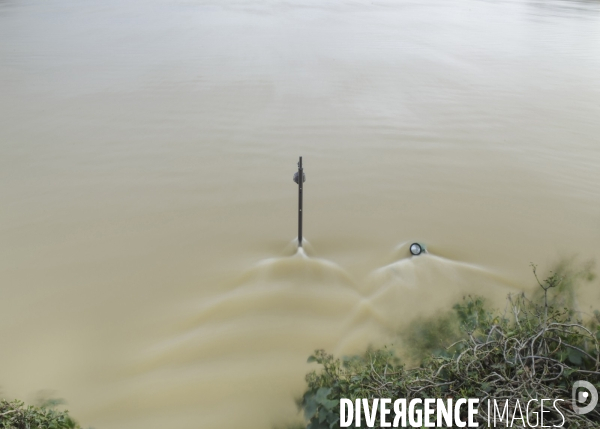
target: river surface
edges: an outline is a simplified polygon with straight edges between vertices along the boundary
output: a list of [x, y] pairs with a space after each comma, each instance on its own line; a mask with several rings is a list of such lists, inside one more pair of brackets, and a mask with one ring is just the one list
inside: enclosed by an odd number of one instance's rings
[[[470, 1], [454, 0], [388, 1], [0, 0], [0, 396], [31, 401], [41, 393], [66, 399], [69, 410], [83, 425], [101, 429], [267, 429], [299, 419], [294, 400], [303, 393], [307, 357], [318, 347], [339, 354], [360, 352], [369, 345], [396, 344], [398, 330], [416, 317], [431, 315], [471, 292], [499, 302], [510, 291], [530, 289], [535, 283], [528, 263], [536, 262], [544, 273], [564, 257], [595, 261], [600, 255], [600, 7], [599, 1]], [[304, 193], [306, 252], [296, 252], [297, 187], [291, 180], [301, 154], [307, 177]], [[600, 288], [597, 280], [578, 291], [583, 309], [600, 308]], [[418, 240], [428, 245], [428, 255], [410, 258], [406, 245]]]

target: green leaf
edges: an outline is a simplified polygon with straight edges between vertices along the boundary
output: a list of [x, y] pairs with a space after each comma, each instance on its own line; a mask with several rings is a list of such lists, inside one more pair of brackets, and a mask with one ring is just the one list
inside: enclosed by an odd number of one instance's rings
[[580, 351], [573, 349], [569, 349], [568, 359], [572, 364], [580, 366], [582, 363], [582, 359], [583, 355]]
[[316, 394], [316, 398], [317, 402], [321, 403], [325, 400], [327, 400], [327, 397], [330, 393], [332, 389], [330, 388], [323, 387], [319, 388]]
[[491, 391], [492, 389], [490, 384], [486, 382], [482, 382], [480, 386], [480, 389], [487, 393]]
[[316, 398], [317, 403], [318, 403], [327, 409], [330, 410], [334, 409], [340, 402], [337, 400], [333, 400], [326, 398], [330, 393], [332, 389], [323, 387], [317, 391]]
[[309, 420], [316, 414], [318, 404], [317, 403], [315, 399], [314, 395], [310, 394], [312, 395], [305, 396], [304, 411], [305, 417], [308, 421]]

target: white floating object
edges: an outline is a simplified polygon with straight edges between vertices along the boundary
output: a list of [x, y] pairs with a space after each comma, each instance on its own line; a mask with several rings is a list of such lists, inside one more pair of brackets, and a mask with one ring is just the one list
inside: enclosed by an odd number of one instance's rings
[[425, 247], [418, 243], [414, 243], [410, 245], [410, 253], [414, 256], [420, 255], [420, 254], [425, 252]]

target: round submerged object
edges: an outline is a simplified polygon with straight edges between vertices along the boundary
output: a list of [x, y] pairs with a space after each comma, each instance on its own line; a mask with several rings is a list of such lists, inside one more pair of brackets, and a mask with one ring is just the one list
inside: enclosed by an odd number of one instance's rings
[[410, 245], [410, 253], [415, 256], [418, 255], [419, 255], [424, 252], [424, 248], [418, 243], [414, 243]]

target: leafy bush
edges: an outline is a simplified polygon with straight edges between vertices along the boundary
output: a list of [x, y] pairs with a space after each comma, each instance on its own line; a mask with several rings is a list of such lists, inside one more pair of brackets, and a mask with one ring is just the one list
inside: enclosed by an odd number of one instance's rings
[[25, 407], [24, 403], [16, 400], [11, 402], [4, 400], [0, 400], [0, 428], [5, 429], [81, 429], [79, 425], [69, 416], [67, 411], [58, 411], [52, 408], [29, 406]]
[[[339, 427], [339, 398], [355, 399], [360, 398], [480, 398], [482, 403], [491, 398], [507, 401], [511, 410], [518, 402], [522, 404], [533, 398], [566, 399], [557, 404], [566, 421], [564, 427], [587, 429], [600, 427], [600, 414], [597, 409], [586, 415], [576, 414], [571, 405], [571, 390], [575, 381], [585, 380], [600, 388], [600, 313], [596, 312], [590, 320], [583, 322], [573, 307], [572, 293], [564, 300], [564, 281], [574, 281], [558, 271], [542, 282], [538, 281], [541, 293], [536, 300], [530, 300], [523, 294], [508, 297], [507, 308], [503, 312], [487, 308], [483, 299], [469, 297], [453, 307], [453, 316], [443, 315], [441, 319], [427, 322], [419, 333], [421, 338], [416, 347], [433, 352], [423, 359], [417, 368], [407, 369], [391, 350], [368, 350], [364, 355], [337, 359], [320, 349], [308, 359], [322, 365], [319, 372], [314, 371], [306, 376], [308, 388], [300, 402], [310, 429], [331, 429]], [[450, 319], [455, 320], [459, 328], [457, 341], [442, 348], [435, 340], [434, 330]], [[551, 426], [562, 423], [562, 416], [547, 413], [544, 423]], [[481, 423], [487, 422], [487, 407], [480, 407], [478, 418]], [[455, 335], [455, 331], [449, 328], [445, 334]], [[549, 294], [562, 288], [563, 294]]]

